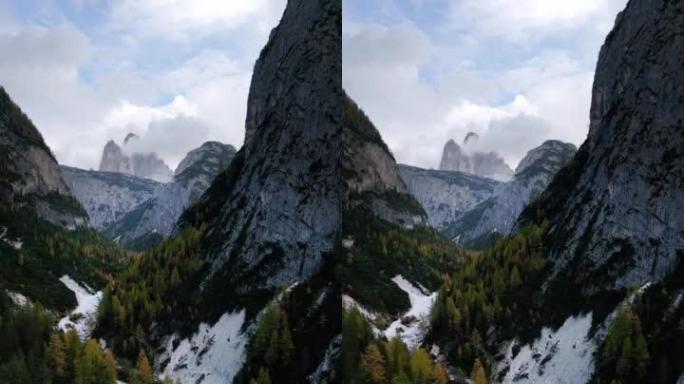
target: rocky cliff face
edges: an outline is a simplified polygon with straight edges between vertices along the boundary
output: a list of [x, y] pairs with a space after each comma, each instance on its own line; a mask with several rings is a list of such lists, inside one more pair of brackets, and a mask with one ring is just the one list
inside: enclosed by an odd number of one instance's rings
[[684, 2], [657, 0], [645, 2], [632, 0], [619, 16], [600, 53], [593, 89], [589, 135], [571, 163], [559, 173], [537, 203], [525, 211], [521, 223], [546, 220], [551, 223], [545, 236], [549, 259], [553, 261], [555, 276], [569, 276], [586, 294], [600, 289], [625, 288], [661, 279], [672, 271], [684, 251], [684, 167], [684, 77], [681, 72], [684, 61]]
[[255, 66], [248, 101], [245, 142], [226, 172], [221, 174], [193, 210], [184, 215], [183, 224], [205, 222], [210, 229], [207, 234], [208, 258], [212, 266], [203, 283], [207, 287], [216, 284], [238, 292], [245, 292], [260, 288], [271, 289], [306, 279], [320, 269], [325, 254], [332, 251], [335, 238], [341, 226], [342, 179], [340, 171], [342, 98], [341, 77], [340, 2], [290, 0], [280, 23], [273, 31]]
[[152, 245], [171, 234], [178, 219], [184, 210], [204, 193], [217, 175], [226, 169], [236, 153], [234, 146], [215, 142], [207, 142], [198, 148], [190, 151], [179, 164], [172, 182], [162, 183], [117, 172], [87, 171], [63, 166], [64, 177], [75, 196], [86, 209], [94, 227], [103, 231], [110, 237], [124, 244], [131, 244], [142, 237], [153, 236], [157, 239], [148, 243]]
[[87, 218], [84, 211], [70, 195], [70, 191], [63, 179], [58, 163], [38, 131], [30, 120], [10, 98], [4, 89], [0, 88], [0, 201], [11, 206], [26, 206], [33, 210], [44, 220], [67, 227], [73, 227], [86, 224]]
[[101, 230], [120, 219], [127, 213], [152, 197], [155, 191], [161, 184], [152, 180], [139, 178], [124, 174], [115, 172], [89, 171], [71, 167], [61, 166], [62, 172], [65, 180], [73, 194], [87, 211], [92, 227]]
[[441, 231], [450, 227], [461, 216], [492, 196], [500, 182], [490, 179], [455, 171], [430, 170], [404, 165], [399, 166], [401, 176], [409, 191], [421, 204], [428, 216], [430, 225]]
[[511, 179], [513, 172], [503, 159], [493, 152], [483, 152], [472, 150], [478, 138], [477, 134], [470, 132], [465, 137], [463, 147], [459, 146], [453, 139], [448, 141], [445, 145], [440, 163], [440, 170], [458, 171], [501, 181], [507, 181]]
[[104, 148], [99, 170], [109, 172], [117, 172], [154, 180], [160, 182], [167, 182], [171, 180], [173, 173], [165, 163], [160, 159], [156, 153], [135, 153], [127, 154], [126, 146], [136, 140], [137, 136], [133, 134], [128, 134], [124, 141], [124, 148], [121, 147], [112, 140], [108, 141]]
[[401, 176], [399, 168], [393, 156], [373, 124], [360, 108], [350, 98], [345, 96], [343, 124], [344, 132], [344, 141], [343, 172], [347, 188], [347, 206], [366, 204], [376, 215], [389, 222], [407, 227], [424, 224], [428, 221], [425, 212], [409, 193]]
[[547, 186], [558, 171], [571, 160], [576, 151], [576, 147], [572, 144], [553, 140], [549, 140], [528, 152], [517, 167], [513, 180], [498, 185], [493, 192], [492, 196], [461, 215], [450, 225], [444, 229], [445, 233], [465, 246], [473, 248], [483, 248], [491, 245], [496, 238], [510, 233], [518, 217], [528, 203], [538, 196]]
[[181, 184], [190, 191], [189, 201], [195, 201], [207, 190], [217, 175], [226, 169], [234, 157], [237, 151], [232, 145], [220, 143], [215, 141], [203, 143], [200, 147], [189, 152], [176, 168], [173, 181]]

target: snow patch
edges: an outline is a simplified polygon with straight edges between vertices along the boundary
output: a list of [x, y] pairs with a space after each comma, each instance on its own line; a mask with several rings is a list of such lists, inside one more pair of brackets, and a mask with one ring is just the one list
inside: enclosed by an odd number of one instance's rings
[[24, 306], [28, 303], [28, 299], [24, 295], [20, 293], [7, 290], [6, 292], [8, 296], [16, 306], [22, 307]]
[[317, 368], [312, 374], [308, 376], [309, 382], [313, 384], [318, 384], [322, 382], [325, 376], [331, 369], [333, 360], [339, 355], [342, 341], [342, 335], [340, 334], [333, 339], [330, 344], [326, 351], [325, 355], [322, 361]]
[[410, 309], [396, 320], [383, 332], [387, 340], [398, 336], [410, 349], [414, 349], [422, 344], [425, 334], [429, 326], [429, 321], [431, 309], [437, 297], [437, 292], [430, 292], [419, 284], [417, 287], [400, 275], [397, 275], [391, 280], [401, 289], [408, 294], [411, 305]]
[[0, 228], [0, 240], [1, 240], [10, 246], [17, 250], [21, 250], [23, 246], [23, 242], [20, 240], [22, 239], [12, 240], [10, 239], [5, 237], [8, 231], [7, 227], [3, 226], [1, 227]]
[[85, 340], [89, 339], [96, 320], [97, 309], [102, 298], [102, 291], [93, 292], [95, 291], [86, 285], [81, 285], [75, 281], [68, 275], [64, 275], [59, 280], [70, 290], [75, 294], [78, 304], [76, 308], [67, 316], [61, 319], [58, 323], [58, 328], [65, 332], [71, 329], [75, 329], [81, 339]]
[[592, 320], [592, 313], [583, 316], [569, 317], [559, 329], [554, 331], [549, 328], [543, 328], [541, 336], [531, 344], [520, 347], [515, 357], [513, 351], [517, 341], [510, 342], [506, 348], [504, 361], [499, 366], [498, 372], [502, 372], [508, 369], [501, 383], [532, 384], [552, 383], [565, 384], [584, 384], [589, 380], [594, 370], [594, 361], [593, 356], [597, 349], [597, 345], [589, 336]]
[[244, 363], [246, 346], [249, 338], [246, 331], [242, 331], [245, 318], [245, 310], [239, 312], [225, 313], [212, 327], [205, 323], [200, 324], [196, 333], [190, 338], [178, 340], [178, 336], [174, 335], [167, 340], [165, 352], [160, 356], [160, 360], [165, 367], [160, 377], [169, 377], [184, 383], [222, 384], [231, 382]]

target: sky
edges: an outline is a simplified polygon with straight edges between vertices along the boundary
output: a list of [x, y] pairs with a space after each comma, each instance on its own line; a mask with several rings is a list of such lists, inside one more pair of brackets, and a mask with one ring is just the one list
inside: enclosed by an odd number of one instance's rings
[[430, 168], [438, 168], [443, 146], [449, 138], [461, 143], [467, 132], [472, 131], [480, 135], [476, 149], [497, 152], [514, 168], [526, 152], [548, 139], [557, 139], [581, 145], [588, 131], [592, 81], [599, 50], [617, 15], [627, 5], [625, 0], [343, 0], [343, 84], [347, 92], [365, 111], [377, 127], [399, 162]]
[[270, 32], [280, 19], [286, 0], [207, 0], [195, 1], [173, 0], [0, 0], [0, 83], [38, 128], [61, 164], [97, 169], [104, 145], [110, 138], [120, 143], [129, 131], [140, 135], [139, 150], [156, 151], [173, 169], [187, 152], [208, 140], [217, 140], [240, 147], [243, 139], [247, 97], [253, 65]]

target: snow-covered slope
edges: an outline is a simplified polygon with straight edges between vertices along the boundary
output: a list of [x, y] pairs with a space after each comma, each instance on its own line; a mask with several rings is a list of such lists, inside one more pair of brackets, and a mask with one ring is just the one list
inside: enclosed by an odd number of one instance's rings
[[397, 275], [392, 279], [400, 289], [407, 293], [411, 305], [410, 309], [389, 325], [383, 332], [384, 336], [388, 339], [399, 337], [410, 349], [414, 349], [421, 345], [429, 326], [430, 315], [432, 307], [437, 297], [437, 292], [431, 292], [419, 285], [417, 286], [407, 280], [402, 275]]
[[68, 275], [64, 275], [59, 279], [65, 286], [75, 294], [78, 304], [76, 308], [65, 317], [59, 320], [58, 327], [60, 330], [65, 331], [72, 329], [76, 330], [82, 340], [88, 340], [96, 322], [97, 309], [102, 298], [102, 291], [95, 292], [92, 288], [79, 284]]
[[592, 316], [590, 312], [586, 315], [568, 318], [560, 328], [554, 331], [548, 328], [543, 329], [540, 337], [531, 344], [521, 346], [514, 342], [508, 343], [504, 353], [505, 357], [497, 371], [497, 382], [508, 384], [516, 383], [523, 384], [543, 384], [547, 383], [570, 384], [586, 384], [594, 371], [593, 356], [597, 349], [595, 341], [591, 339], [589, 333], [592, 321]]
[[242, 330], [245, 319], [245, 311], [233, 312], [235, 313], [225, 313], [213, 326], [202, 322], [192, 337], [181, 339], [176, 335], [169, 337], [165, 343], [165, 349], [158, 359], [158, 363], [162, 370], [160, 377], [169, 377], [182, 383], [222, 384], [230, 383], [242, 366], [245, 359], [245, 354], [248, 338], [247, 331]]

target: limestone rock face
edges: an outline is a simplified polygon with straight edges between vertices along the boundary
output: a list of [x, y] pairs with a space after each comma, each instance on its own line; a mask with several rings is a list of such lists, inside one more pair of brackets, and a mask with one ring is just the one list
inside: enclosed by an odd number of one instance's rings
[[365, 114], [350, 98], [345, 96], [343, 124], [344, 130], [344, 141], [343, 172], [347, 188], [347, 203], [352, 205], [365, 204], [378, 216], [390, 222], [406, 227], [427, 224], [427, 216], [416, 200], [409, 194], [395, 159], [376, 128]]
[[62, 167], [65, 179], [75, 196], [85, 208], [94, 227], [103, 231], [110, 237], [122, 243], [129, 244], [144, 236], [156, 235], [157, 241], [171, 234], [179, 217], [186, 208], [203, 194], [217, 175], [226, 169], [236, 153], [235, 148], [231, 145], [214, 142], [206, 142], [201, 146], [189, 152], [179, 164], [172, 182], [165, 183], [117, 172], [89, 171], [68, 167]]
[[491, 197], [501, 183], [495, 180], [455, 171], [430, 170], [406, 165], [400, 165], [401, 176], [410, 192], [421, 204], [427, 213], [430, 225], [439, 231], [444, 231], [454, 224], [460, 217]]
[[134, 153], [126, 154], [125, 146], [138, 138], [135, 134], [129, 133], [124, 140], [124, 148], [121, 147], [112, 140], [108, 141], [104, 148], [99, 170], [109, 172], [117, 172], [154, 180], [160, 182], [167, 182], [171, 180], [173, 173], [170, 169], [156, 153]]
[[68, 186], [64, 181], [58, 163], [39, 132], [31, 121], [11, 99], [4, 89], [0, 86], [0, 202], [15, 206], [26, 206], [32, 209], [44, 220], [70, 228], [87, 224], [87, 217], [81, 206], [72, 197]]
[[663, 0], [643, 1], [632, 0], [618, 17], [600, 52], [594, 83], [588, 136], [571, 163], [558, 174], [538, 202], [527, 209], [521, 219], [521, 225], [531, 221], [551, 223], [544, 239], [549, 248], [548, 258], [553, 261], [554, 276], [572, 276], [573, 281], [587, 292], [615, 287], [625, 288], [661, 279], [672, 271], [684, 250], [684, 98], [684, 2]]
[[335, 239], [341, 227], [341, 208], [344, 191], [340, 172], [342, 99], [341, 74], [341, 2], [329, 0], [289, 0], [279, 25], [272, 32], [255, 65], [248, 100], [245, 142], [226, 172], [219, 176], [196, 206], [183, 216], [181, 226], [203, 222], [210, 229], [205, 239], [211, 268], [204, 279], [203, 287], [221, 286], [242, 294], [258, 288], [276, 288], [306, 279], [321, 269], [324, 255], [333, 250]]
[[152, 180], [139, 178], [122, 173], [85, 170], [71, 167], [61, 166], [65, 180], [73, 194], [87, 211], [89, 216], [91, 225], [95, 228], [101, 230], [120, 219], [126, 214], [153, 196], [155, 191], [161, 184]]
[[456, 239], [463, 245], [473, 248], [485, 248], [493, 243], [499, 236], [510, 234], [519, 215], [530, 202], [541, 194], [551, 181], [557, 172], [570, 161], [576, 152], [576, 148], [573, 144], [565, 143], [555, 140], [549, 140], [528, 152], [518, 165], [516, 173], [511, 181], [497, 185], [491, 197], [475, 206], [463, 214], [444, 231], [450, 236]]
[[238, 151], [231, 145], [213, 141], [203, 143], [200, 147], [189, 152], [184, 159], [180, 162], [175, 171], [173, 182], [183, 184], [186, 189], [190, 190], [190, 201], [195, 201], [207, 190], [217, 175], [226, 169]]
[[469, 131], [464, 140], [464, 147], [460, 146], [452, 139], [447, 142], [444, 147], [439, 170], [457, 171], [476, 175], [502, 181], [509, 181], [513, 175], [513, 172], [503, 159], [494, 152], [481, 152], [468, 149], [478, 140], [478, 135]]

